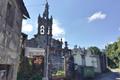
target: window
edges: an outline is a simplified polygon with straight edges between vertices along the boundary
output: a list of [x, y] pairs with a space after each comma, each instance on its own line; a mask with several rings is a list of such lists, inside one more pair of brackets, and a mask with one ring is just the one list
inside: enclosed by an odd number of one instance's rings
[[40, 29], [40, 33], [43, 34], [44, 34], [44, 29], [45, 29], [43, 25], [42, 25]]
[[12, 27], [14, 22], [15, 10], [16, 9], [12, 6], [14, 5], [12, 5], [9, 3], [8, 2], [7, 7], [6, 19], [6, 23], [10, 26]]
[[0, 64], [0, 80], [9, 80], [7, 79], [9, 75], [10, 65]]
[[41, 30], [41, 34], [44, 34], [44, 30]]
[[48, 27], [48, 33], [47, 33], [49, 36], [50, 32], [50, 27]]
[[42, 24], [41, 29], [44, 29], [44, 26]]

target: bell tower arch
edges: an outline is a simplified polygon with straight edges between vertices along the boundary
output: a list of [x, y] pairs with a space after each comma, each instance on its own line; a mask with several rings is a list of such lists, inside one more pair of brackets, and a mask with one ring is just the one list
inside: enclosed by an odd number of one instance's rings
[[53, 20], [52, 15], [50, 18], [49, 15], [49, 6], [48, 2], [46, 2], [44, 11], [42, 17], [39, 13], [38, 20], [38, 31], [36, 36], [34, 37], [36, 37], [36, 41], [39, 48], [45, 48], [47, 44], [48, 45], [51, 46], [52, 32], [52, 28]]

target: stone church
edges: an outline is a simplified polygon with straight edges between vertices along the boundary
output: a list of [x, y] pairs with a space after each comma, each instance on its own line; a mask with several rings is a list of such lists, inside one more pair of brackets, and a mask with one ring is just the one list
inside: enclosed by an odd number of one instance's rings
[[62, 57], [62, 47], [63, 43], [61, 38], [61, 40], [57, 40], [53, 38], [52, 37], [52, 28], [53, 20], [52, 15], [50, 18], [49, 15], [49, 7], [48, 3], [46, 3], [45, 8], [45, 9], [42, 16], [40, 14], [38, 17], [38, 26], [37, 33], [38, 34], [34, 35], [34, 38], [27, 40], [26, 41], [26, 47], [37, 48], [41, 48], [46, 49], [47, 46], [49, 46], [49, 59], [48, 57], [49, 61], [48, 60], [49, 69], [50, 73], [64, 68], [64, 61]]
[[49, 19], [49, 7], [48, 3], [46, 3], [45, 8], [45, 10], [42, 17], [41, 16], [40, 14], [38, 17], [38, 31], [36, 35], [33, 36], [35, 37], [27, 41], [27, 46], [32, 47], [38, 48], [36, 47], [40, 48], [44, 48], [48, 45], [51, 46], [52, 36], [52, 22], [53, 20], [52, 15]]

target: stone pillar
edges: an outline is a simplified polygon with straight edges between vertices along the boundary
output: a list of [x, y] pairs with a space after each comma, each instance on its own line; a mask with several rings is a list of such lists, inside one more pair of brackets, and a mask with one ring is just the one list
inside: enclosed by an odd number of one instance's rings
[[12, 70], [10, 71], [13, 71], [13, 79], [11, 80], [17, 80], [17, 76], [18, 68], [19, 65], [17, 64], [15, 64], [12, 66]]
[[43, 80], [49, 80], [48, 75], [49, 77], [48, 72], [48, 62], [49, 50], [49, 46], [47, 46], [45, 55], [44, 64], [44, 75]]

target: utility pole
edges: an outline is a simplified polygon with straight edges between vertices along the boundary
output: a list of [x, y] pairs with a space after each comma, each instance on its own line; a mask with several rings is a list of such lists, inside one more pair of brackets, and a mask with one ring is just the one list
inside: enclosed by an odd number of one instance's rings
[[[45, 49], [45, 55], [44, 68], [44, 76], [43, 80], [49, 80], [48, 69], [49, 71], [48, 67], [48, 63], [49, 53], [49, 49], [48, 38], [48, 34], [47, 36], [47, 41]], [[48, 32], [48, 27], [47, 30]], [[47, 23], [48, 23], [48, 22], [47, 21]]]
[[[44, 76], [43, 80], [49, 80], [48, 69], [49, 71], [48, 66], [48, 60], [49, 52], [49, 48], [48, 37], [48, 33], [47, 35], [47, 39], [46, 37], [47, 40], [45, 50], [46, 50], [45, 54], [45, 58], [44, 69]], [[48, 26], [48, 16], [47, 19], [46, 25]], [[48, 2], [49, 1], [45, 0], [46, 2], [47, 4]], [[47, 33], [48, 29], [48, 27], [46, 31]]]
[[45, 48], [45, 57], [44, 61], [45, 59], [44, 64], [44, 75], [43, 80], [49, 80], [49, 76], [48, 78], [49, 74], [48, 76], [48, 69], [49, 71], [48, 66], [48, 62], [49, 50], [48, 39], [48, 35], [47, 38], [47, 44]]
[[45, 61], [44, 66], [45, 66], [44, 69], [44, 76], [43, 80], [49, 80], [49, 79], [48, 75], [49, 77], [48, 72], [48, 62], [49, 50], [49, 46], [47, 44], [46, 48], [46, 52], [45, 59], [44, 63]]

